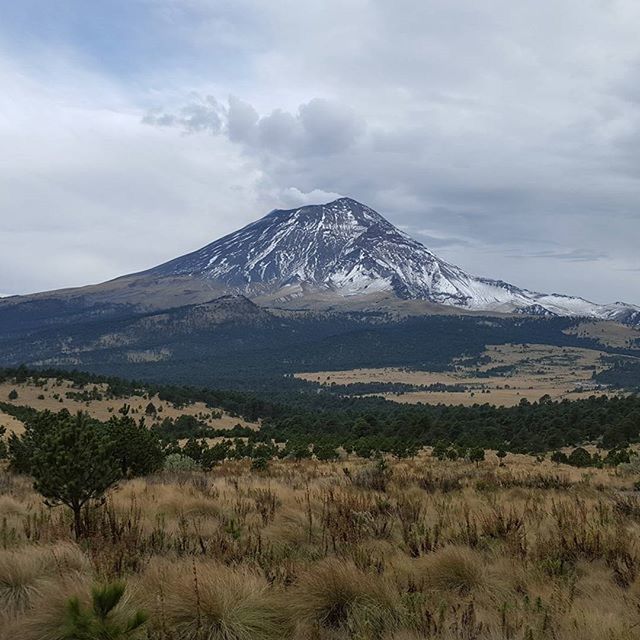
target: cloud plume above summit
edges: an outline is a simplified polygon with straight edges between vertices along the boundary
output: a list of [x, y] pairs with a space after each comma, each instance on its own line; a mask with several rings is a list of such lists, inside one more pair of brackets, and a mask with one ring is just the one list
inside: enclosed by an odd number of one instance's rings
[[346, 151], [354, 144], [363, 131], [364, 123], [352, 110], [338, 103], [315, 97], [307, 103], [300, 105], [295, 113], [277, 109], [261, 117], [252, 105], [232, 95], [226, 104], [222, 104], [213, 96], [193, 96], [191, 101], [179, 108], [177, 112], [164, 112], [158, 109], [152, 110], [143, 117], [143, 123], [164, 127], [177, 127], [188, 133], [198, 133], [225, 134], [231, 141], [243, 145], [250, 153], [259, 152], [297, 159], [334, 154]]

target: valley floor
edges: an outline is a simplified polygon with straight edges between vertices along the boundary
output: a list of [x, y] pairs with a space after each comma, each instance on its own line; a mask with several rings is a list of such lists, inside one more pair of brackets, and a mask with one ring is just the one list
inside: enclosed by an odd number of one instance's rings
[[593, 381], [592, 375], [605, 369], [607, 354], [596, 350], [571, 347], [562, 347], [540, 344], [487, 345], [483, 354], [475, 361], [469, 362], [462, 358], [455, 359], [451, 371], [427, 371], [397, 368], [379, 368], [297, 373], [296, 377], [325, 386], [380, 383], [412, 385], [416, 387], [436, 385], [457, 386], [460, 390], [418, 390], [376, 394], [397, 402], [456, 405], [491, 404], [498, 406], [516, 406], [523, 398], [533, 403], [545, 395], [554, 400], [587, 398], [592, 395], [608, 395], [607, 388]]

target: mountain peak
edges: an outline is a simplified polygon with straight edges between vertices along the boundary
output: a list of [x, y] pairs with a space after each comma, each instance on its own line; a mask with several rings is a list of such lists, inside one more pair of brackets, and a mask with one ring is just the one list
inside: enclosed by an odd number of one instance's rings
[[401, 297], [421, 297], [427, 290], [408, 288], [398, 262], [413, 258], [416, 268], [424, 270], [428, 264], [437, 267], [434, 256], [424, 247], [401, 232], [374, 210], [350, 198], [343, 197], [325, 204], [309, 205], [287, 210], [275, 210], [257, 221], [206, 246], [199, 250], [150, 270], [149, 275], [193, 276], [221, 283], [233, 292], [251, 296], [273, 291], [297, 283], [316, 289], [330, 290], [344, 296], [386, 289]]
[[216, 285], [219, 289], [253, 298], [265, 295], [280, 300], [318, 292], [343, 297], [383, 293], [403, 299], [417, 299], [470, 310], [543, 315], [562, 315], [610, 318], [637, 316], [639, 309], [628, 305], [596, 305], [580, 298], [551, 294], [543, 294], [521, 289], [504, 281], [475, 277], [440, 259], [420, 243], [402, 232], [373, 209], [351, 198], [342, 197], [327, 203], [307, 205], [292, 209], [277, 209], [258, 220], [196, 251], [159, 266], [144, 273], [153, 276], [187, 276]]
[[329, 225], [338, 222], [346, 223], [350, 220], [359, 222], [366, 226], [374, 224], [384, 224], [392, 226], [384, 217], [369, 207], [353, 199], [346, 197], [342, 197], [323, 204], [311, 204], [289, 209], [277, 209], [272, 211], [266, 216], [281, 219], [286, 218], [301, 222], [305, 222], [317, 220]]

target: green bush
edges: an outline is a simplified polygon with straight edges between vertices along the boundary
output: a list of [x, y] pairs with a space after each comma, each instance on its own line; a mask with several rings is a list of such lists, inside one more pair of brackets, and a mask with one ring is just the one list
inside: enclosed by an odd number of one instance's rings
[[164, 461], [164, 470], [178, 472], [182, 471], [196, 471], [201, 469], [200, 465], [194, 460], [188, 456], [177, 453], [167, 455]]
[[572, 451], [567, 460], [568, 464], [578, 467], [586, 467], [591, 465], [593, 461], [591, 456], [583, 447], [578, 447]]

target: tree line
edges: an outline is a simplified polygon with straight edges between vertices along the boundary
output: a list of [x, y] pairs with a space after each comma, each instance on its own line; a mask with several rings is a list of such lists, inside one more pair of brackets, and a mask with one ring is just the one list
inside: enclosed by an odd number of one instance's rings
[[[17, 372], [24, 377], [50, 375], [70, 379], [78, 384], [105, 382], [122, 397], [133, 394], [151, 397], [156, 394], [164, 401], [179, 407], [200, 401], [211, 409], [222, 409], [231, 414], [262, 423], [260, 431], [241, 429], [233, 432], [233, 437], [245, 437], [254, 442], [294, 442], [307, 445], [319, 444], [364, 452], [368, 450], [389, 451], [435, 444], [444, 441], [467, 447], [502, 449], [516, 453], [536, 453], [593, 442], [609, 449], [636, 442], [640, 439], [640, 399], [637, 395], [617, 396], [592, 396], [586, 399], [553, 401], [546, 395], [534, 403], [524, 399], [515, 407], [500, 407], [480, 402], [471, 406], [454, 405], [400, 404], [378, 397], [351, 397], [325, 392], [314, 386], [311, 391], [245, 392], [172, 385], [146, 385], [140, 382], [95, 376], [81, 372], [33, 371], [22, 369]], [[229, 431], [213, 430], [203, 422], [185, 415], [175, 420], [165, 420], [157, 427], [159, 437], [166, 442], [182, 438], [228, 436]], [[0, 402], [0, 408], [23, 420], [33, 414], [33, 410]], [[0, 378], [15, 379], [16, 370], [0, 371]]]

